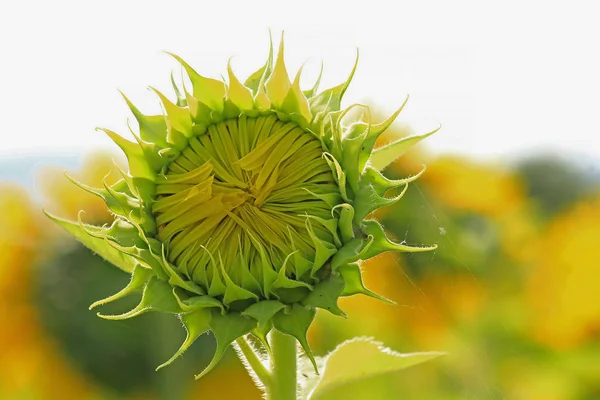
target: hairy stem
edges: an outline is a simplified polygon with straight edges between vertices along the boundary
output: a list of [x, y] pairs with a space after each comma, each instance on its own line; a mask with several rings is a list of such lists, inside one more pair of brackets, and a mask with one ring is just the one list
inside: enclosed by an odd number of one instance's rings
[[271, 384], [266, 387], [267, 396], [267, 400], [296, 400], [297, 392], [297, 348], [296, 339], [289, 335], [284, 334], [274, 329], [270, 332], [269, 340], [273, 355], [271, 359], [271, 367], [272, 377]]
[[265, 388], [269, 387], [271, 380], [270, 372], [269, 372], [252, 346], [246, 339], [245, 337], [241, 337], [235, 340], [240, 353], [239, 355], [248, 370], [255, 374], [255, 376]]

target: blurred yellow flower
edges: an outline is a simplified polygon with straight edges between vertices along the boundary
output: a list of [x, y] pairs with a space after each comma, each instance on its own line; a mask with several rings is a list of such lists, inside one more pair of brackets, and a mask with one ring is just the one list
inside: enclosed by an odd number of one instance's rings
[[[49, 211], [71, 219], [77, 219], [78, 212], [85, 209], [85, 221], [109, 221], [111, 217], [103, 200], [94, 194], [82, 190], [67, 179], [62, 168], [57, 167], [42, 170], [38, 182], [45, 199], [44, 203]], [[98, 152], [85, 157], [82, 167], [76, 172], [69, 172], [68, 176], [93, 188], [103, 188], [104, 182], [109, 185], [114, 184], [121, 176], [115, 160], [120, 160], [120, 156], [116, 157], [111, 153], [103, 152]]]
[[245, 369], [239, 362], [230, 362], [217, 366], [210, 375], [209, 373], [205, 378], [196, 381], [188, 397], [190, 399], [209, 399], [254, 400], [262, 399], [261, 393], [256, 387]]
[[2, 215], [0, 223], [0, 321], [7, 321], [0, 330], [0, 341], [3, 351], [0, 352], [0, 399], [8, 398], [63, 399], [68, 400], [92, 398], [93, 391], [90, 384], [81, 376], [71, 369], [43, 331], [32, 298], [32, 275], [37, 253], [37, 247], [42, 236], [39, 223], [39, 212], [23, 189], [8, 185], [0, 188], [0, 208]]
[[478, 163], [461, 158], [449, 156], [445, 156], [436, 159], [428, 163], [428, 169], [422, 178], [421, 183], [429, 188], [435, 197], [448, 206], [458, 210], [469, 211], [492, 217], [501, 217], [508, 211], [521, 205], [524, 198], [522, 186], [513, 173], [504, 170], [499, 166]]
[[532, 335], [543, 343], [560, 349], [571, 348], [596, 335], [600, 326], [600, 301], [598, 301], [598, 285], [600, 281], [600, 270], [599, 266], [600, 254], [600, 197], [581, 202], [552, 221], [542, 240], [539, 258], [533, 267], [527, 284], [526, 297], [532, 312]]

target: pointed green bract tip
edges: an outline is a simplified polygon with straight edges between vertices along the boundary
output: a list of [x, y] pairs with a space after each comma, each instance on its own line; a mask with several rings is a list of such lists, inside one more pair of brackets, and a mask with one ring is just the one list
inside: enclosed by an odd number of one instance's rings
[[[264, 343], [271, 328], [296, 338], [314, 365], [318, 368], [305, 335], [319, 308], [346, 318], [338, 303], [339, 297], [360, 294], [391, 302], [364, 287], [358, 262], [388, 251], [413, 252], [432, 250], [436, 247], [413, 247], [390, 240], [381, 224], [368, 218], [376, 210], [399, 201], [410, 183], [424, 172], [399, 180], [389, 180], [381, 171], [409, 148], [433, 133], [407, 138], [376, 149], [376, 141], [400, 113], [405, 103], [389, 119], [373, 124], [369, 107], [357, 104], [342, 110], [341, 101], [357, 69], [358, 56], [347, 78], [337, 86], [318, 92], [321, 73], [311, 89], [302, 90], [300, 83], [302, 67], [291, 82], [284, 59], [283, 35], [276, 57], [271, 43], [267, 62], [242, 83], [227, 62], [227, 83], [203, 76], [180, 57], [170, 53], [190, 79], [193, 88], [179, 87], [171, 74], [174, 99], [152, 88], [162, 104], [163, 115], [145, 115], [122, 93], [139, 127], [134, 143], [107, 129], [100, 129], [124, 151], [130, 168], [115, 185], [93, 188], [73, 180], [81, 188], [103, 199], [116, 219], [112, 225], [100, 227], [47, 215], [96, 253], [132, 276], [126, 288], [90, 306], [94, 308], [142, 291], [140, 303], [131, 310], [117, 315], [97, 314], [104, 319], [123, 320], [151, 311], [178, 314], [188, 334], [182, 346], [159, 369], [175, 361], [202, 333], [211, 330], [217, 339], [217, 350], [208, 367], [196, 377], [204, 376], [216, 365], [230, 344], [240, 336], [251, 334]], [[401, 187], [400, 195], [390, 195]]]

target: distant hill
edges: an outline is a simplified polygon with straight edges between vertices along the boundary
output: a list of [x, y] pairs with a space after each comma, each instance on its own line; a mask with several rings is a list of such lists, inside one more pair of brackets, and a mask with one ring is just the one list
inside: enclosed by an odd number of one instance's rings
[[30, 190], [35, 189], [35, 181], [41, 169], [52, 166], [62, 168], [66, 170], [75, 170], [80, 166], [81, 162], [80, 156], [75, 154], [64, 154], [66, 155], [44, 156], [35, 155], [19, 156], [0, 156], [0, 183], [4, 183], [8, 182], [17, 183]]

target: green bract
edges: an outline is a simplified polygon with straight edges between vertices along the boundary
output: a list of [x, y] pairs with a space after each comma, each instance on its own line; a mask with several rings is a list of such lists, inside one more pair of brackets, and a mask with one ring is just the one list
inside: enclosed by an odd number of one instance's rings
[[[228, 346], [240, 336], [250, 333], [266, 344], [265, 336], [272, 328], [295, 337], [313, 360], [305, 335], [319, 307], [338, 315], [346, 315], [337, 305], [337, 298], [360, 293], [381, 299], [363, 286], [359, 262], [387, 251], [427, 251], [435, 247], [411, 247], [388, 240], [381, 224], [367, 217], [376, 209], [396, 203], [417, 175], [401, 180], [388, 180], [380, 171], [412, 145], [428, 135], [404, 139], [374, 150], [376, 140], [398, 115], [402, 107], [384, 122], [372, 123], [368, 107], [356, 104], [340, 111], [340, 102], [356, 68], [344, 83], [318, 93], [316, 86], [304, 92], [300, 87], [300, 72], [291, 83], [283, 59], [283, 39], [274, 67], [272, 47], [267, 63], [242, 84], [228, 66], [228, 83], [204, 77], [176, 55], [193, 85], [191, 93], [174, 85], [177, 97], [175, 103], [154, 89], [164, 107], [164, 115], [145, 116], [125, 97], [126, 101], [139, 125], [139, 135], [133, 143], [108, 130], [102, 129], [126, 154], [130, 168], [116, 184], [97, 189], [78, 184], [84, 189], [102, 197], [115, 217], [113, 225], [100, 227], [51, 217], [89, 248], [129, 274], [132, 280], [122, 291], [93, 304], [92, 308], [142, 290], [140, 305], [122, 315], [99, 315], [107, 319], [126, 319], [152, 310], [178, 314], [189, 335], [177, 353], [161, 367], [176, 359], [202, 334], [211, 329], [217, 340], [217, 351], [211, 363], [199, 376], [206, 374], [219, 360]], [[385, 195], [396, 188], [396, 196]]]

